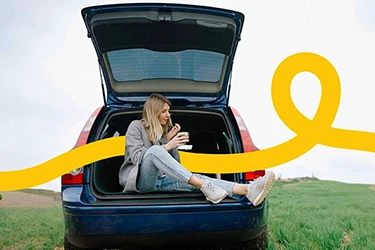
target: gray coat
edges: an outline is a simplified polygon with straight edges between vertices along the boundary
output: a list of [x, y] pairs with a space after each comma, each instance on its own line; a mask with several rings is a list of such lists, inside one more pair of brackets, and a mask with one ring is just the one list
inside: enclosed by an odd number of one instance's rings
[[[148, 148], [154, 145], [163, 145], [167, 143], [166, 134], [158, 141], [154, 144], [149, 140], [143, 123], [139, 119], [131, 122], [126, 133], [125, 159], [120, 169], [119, 174], [119, 181], [120, 185], [124, 187], [124, 191], [138, 191], [136, 184], [140, 165], [143, 157], [145, 153]], [[179, 162], [180, 162], [179, 152], [176, 148], [169, 151], [170, 154]]]

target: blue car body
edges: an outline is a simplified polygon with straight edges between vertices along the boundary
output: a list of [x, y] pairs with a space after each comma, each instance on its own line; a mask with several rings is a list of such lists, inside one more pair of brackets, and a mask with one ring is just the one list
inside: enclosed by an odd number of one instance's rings
[[64, 219], [66, 227], [65, 233], [69, 241], [79, 246], [95, 248], [99, 247], [106, 248], [130, 245], [144, 245], [177, 244], [188, 241], [186, 244], [226, 243], [231, 242], [244, 242], [259, 236], [264, 231], [268, 221], [267, 201], [255, 208], [247, 201], [231, 204], [223, 203], [215, 205], [210, 204], [174, 205], [164, 205], [122, 206], [94, 205], [81, 202], [82, 187], [71, 187], [63, 189], [64, 209]]
[[[171, 100], [177, 117], [183, 120], [184, 114], [190, 115], [194, 122], [185, 121], [194, 132], [197, 121], [202, 121], [208, 132], [211, 120], [214, 124], [219, 122], [225, 136], [218, 145], [226, 144], [225, 149], [221, 153], [238, 153], [258, 150], [253, 144], [246, 127], [234, 108], [227, 106], [230, 90], [230, 79], [234, 56], [239, 41], [244, 19], [243, 14], [235, 11], [200, 6], [171, 4], [121, 4], [89, 7], [82, 10], [82, 16], [97, 53], [103, 76], [104, 106], [97, 109], [85, 125], [75, 147], [109, 137], [123, 135], [122, 124], [127, 124], [141, 113], [143, 103], [150, 93], [160, 92]], [[255, 207], [245, 197], [227, 198], [217, 205], [209, 203], [200, 192], [161, 193], [155, 194], [123, 193], [114, 176], [122, 157], [91, 164], [63, 176], [61, 189], [65, 228], [65, 249], [98, 248], [111, 248], [132, 245], [189, 244], [208, 244], [247, 243], [260, 237], [266, 238], [268, 218], [267, 198], [261, 205]], [[149, 63], [150, 68], [154, 66], [158, 57], [162, 59], [155, 70], [143, 70], [137, 73], [135, 67], [127, 71], [127, 67], [133, 67], [134, 59], [138, 54], [143, 57], [143, 65]], [[251, 173], [237, 173], [222, 177], [242, 183], [250, 180]], [[179, 64], [180, 74], [172, 76], [170, 62], [171, 55]], [[208, 66], [208, 75], [198, 69]], [[211, 42], [211, 39], [221, 38], [222, 42]], [[155, 35], [163, 32], [165, 26], [167, 30], [166, 35]], [[111, 165], [117, 165], [112, 171]], [[216, 69], [213, 65], [219, 65]]]

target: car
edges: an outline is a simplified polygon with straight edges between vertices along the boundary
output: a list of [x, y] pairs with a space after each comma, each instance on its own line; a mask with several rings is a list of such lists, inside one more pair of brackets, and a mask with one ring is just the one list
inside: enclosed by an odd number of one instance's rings
[[[240, 12], [212, 7], [182, 4], [144, 3], [134, 3], [85, 7], [81, 12], [87, 31], [87, 35], [91, 39], [99, 61], [104, 104], [95, 110], [85, 125], [74, 148], [100, 140], [125, 135], [128, 125], [134, 120], [141, 118], [143, 104], [151, 93], [161, 93], [172, 102], [171, 110], [173, 122], [180, 124], [183, 130], [190, 133], [190, 142], [179, 148], [180, 152], [214, 154], [234, 154], [259, 150], [254, 144], [245, 123], [236, 109], [229, 105], [232, 66], [245, 18]], [[201, 192], [161, 192], [147, 193], [125, 192], [119, 182], [118, 171], [124, 160], [124, 156], [117, 156], [92, 163], [61, 176], [61, 190], [64, 224], [64, 249], [104, 249], [137, 246], [155, 246], [169, 244], [225, 246], [231, 249], [266, 249], [268, 233], [268, 198], [258, 206], [254, 206], [245, 196], [226, 198], [219, 204], [209, 203]], [[219, 174], [206, 174], [212, 177], [245, 183], [265, 174], [264, 170], [243, 173]]]

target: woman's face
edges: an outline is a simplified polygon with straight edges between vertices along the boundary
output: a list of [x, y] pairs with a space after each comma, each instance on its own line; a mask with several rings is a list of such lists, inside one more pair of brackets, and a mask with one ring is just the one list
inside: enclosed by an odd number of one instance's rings
[[158, 116], [159, 121], [161, 125], [165, 125], [169, 122], [170, 116], [169, 110], [170, 108], [168, 104], [166, 103], [165, 102], [162, 110], [162, 111]]

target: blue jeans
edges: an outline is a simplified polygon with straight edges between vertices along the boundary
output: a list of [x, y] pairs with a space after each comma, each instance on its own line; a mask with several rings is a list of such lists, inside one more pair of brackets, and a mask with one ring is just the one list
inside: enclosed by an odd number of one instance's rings
[[[137, 183], [137, 187], [140, 192], [167, 191], [195, 191], [200, 189], [187, 183], [193, 174], [185, 168], [166, 151], [163, 146], [155, 145], [147, 150], [143, 157], [140, 167]], [[196, 176], [201, 179], [208, 179], [213, 183], [226, 191], [230, 197], [234, 197], [232, 191], [233, 187], [235, 183], [223, 180], [212, 178], [198, 174], [194, 174]]]

